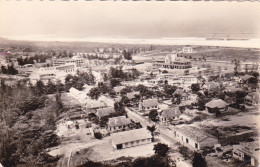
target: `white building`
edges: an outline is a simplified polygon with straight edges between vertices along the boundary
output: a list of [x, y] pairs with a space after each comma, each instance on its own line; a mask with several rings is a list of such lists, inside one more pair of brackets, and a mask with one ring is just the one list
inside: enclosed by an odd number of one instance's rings
[[193, 48], [191, 47], [183, 47], [182, 50], [183, 53], [193, 53]]
[[189, 126], [182, 126], [182, 127], [175, 129], [174, 134], [175, 138], [182, 144], [185, 144], [190, 146], [197, 150], [201, 150], [206, 147], [212, 147], [216, 144], [218, 144], [218, 140], [214, 137], [204, 132], [198, 128], [197, 127]]
[[72, 63], [68, 64], [67, 64], [54, 67], [44, 67], [37, 69], [33, 71], [32, 72], [29, 77], [33, 83], [37, 81], [38, 80], [43, 80], [41, 81], [46, 82], [49, 80], [57, 81], [58, 80], [62, 82], [63, 84], [65, 81], [65, 79], [68, 74], [75, 75], [77, 70], [75, 65], [74, 63], [70, 64]]
[[126, 118], [126, 116], [117, 116], [119, 117], [115, 117], [109, 118], [108, 125], [108, 129], [111, 133], [116, 132], [117, 132], [129, 129], [130, 128], [131, 120], [130, 118]]
[[148, 144], [152, 142], [152, 136], [150, 132], [145, 128], [140, 128], [142, 129], [138, 129], [127, 131], [121, 132], [112, 134], [112, 146], [116, 149], [120, 149], [132, 147], [141, 145]]
[[80, 67], [83, 66], [84, 61], [83, 60], [82, 58], [77, 57], [73, 57], [71, 58], [65, 58], [53, 59], [52, 62], [53, 66], [59, 66], [64, 65], [68, 63], [75, 63], [76, 65], [76, 67]]
[[158, 101], [158, 99], [154, 98], [155, 99], [148, 99], [141, 101], [140, 100], [139, 106], [139, 110], [142, 111], [149, 111], [153, 109], [158, 109], [158, 104], [159, 106]]
[[162, 110], [163, 111], [159, 114], [159, 118], [160, 122], [165, 123], [170, 122], [176, 120], [178, 120], [180, 115], [181, 115], [181, 113], [179, 109], [180, 108], [170, 108], [166, 109]]
[[159, 67], [171, 69], [186, 69], [191, 68], [191, 62], [190, 60], [183, 57], [178, 57], [177, 53], [173, 53], [169, 55], [166, 55], [165, 58], [164, 62], [162, 61], [158, 61], [153, 63], [154, 68], [155, 67]]
[[238, 160], [246, 162], [252, 166], [257, 167], [259, 166], [260, 154], [260, 149], [259, 140], [249, 143], [242, 143], [239, 145], [233, 145], [233, 157]]

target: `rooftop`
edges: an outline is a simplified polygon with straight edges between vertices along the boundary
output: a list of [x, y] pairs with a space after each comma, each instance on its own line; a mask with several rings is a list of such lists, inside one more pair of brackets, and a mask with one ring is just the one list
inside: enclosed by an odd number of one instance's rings
[[196, 141], [199, 141], [200, 142], [208, 138], [214, 138], [214, 137], [206, 133], [200, 129], [196, 127], [190, 126], [183, 126], [177, 129], [177, 130], [184, 134], [185, 135]]
[[118, 87], [114, 87], [114, 91], [117, 93], [119, 93], [123, 88], [124, 90], [125, 86], [116, 86]]
[[207, 107], [212, 108], [225, 108], [228, 104], [224, 101], [221, 99], [216, 99], [212, 100], [204, 105]]
[[134, 141], [141, 140], [145, 139], [152, 138], [151, 133], [145, 128], [140, 128], [142, 129], [138, 129], [127, 131], [111, 134], [112, 138], [112, 141], [116, 144], [120, 144]]
[[147, 107], [158, 106], [158, 99], [154, 98], [155, 99], [149, 99], [143, 100], [142, 105], [143, 107]]
[[168, 108], [170, 109], [165, 109], [162, 111], [160, 116], [164, 118], [170, 118], [181, 115], [181, 111], [180, 113], [179, 108]]
[[120, 126], [127, 125], [131, 123], [131, 119], [130, 118], [126, 118], [126, 116], [119, 116], [117, 117], [109, 118], [108, 125], [110, 127], [115, 127]]
[[101, 108], [97, 109], [96, 115], [99, 117], [102, 117], [110, 115], [110, 114], [115, 112], [113, 107], [108, 107], [104, 108]]
[[131, 93], [127, 93], [127, 95], [126, 95], [129, 100], [130, 98], [130, 100], [136, 97], [135, 96], [135, 95], [139, 95], [141, 93], [139, 92], [129, 92]]

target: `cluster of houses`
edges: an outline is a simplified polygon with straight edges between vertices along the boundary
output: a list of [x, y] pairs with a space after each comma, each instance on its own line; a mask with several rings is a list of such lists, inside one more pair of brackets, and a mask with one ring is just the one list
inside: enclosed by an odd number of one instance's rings
[[[122, 90], [128, 86], [136, 86], [140, 83], [149, 87], [164, 85], [173, 85], [178, 87], [172, 95], [173, 100], [180, 99], [180, 104], [173, 105], [166, 99], [160, 99], [157, 97], [152, 97], [145, 99], [140, 98], [138, 105], [132, 106], [142, 116], [146, 115], [151, 111], [155, 109], [158, 113], [159, 124], [163, 126], [174, 125], [178, 125], [180, 121], [189, 122], [196, 117], [198, 110], [193, 110], [185, 109], [181, 112], [181, 107], [191, 105], [199, 99], [191, 91], [191, 84], [198, 84], [201, 90], [199, 91], [202, 95], [204, 90], [212, 90], [224, 87], [226, 92], [236, 92], [247, 86], [250, 79], [255, 77], [247, 74], [240, 77], [234, 77], [230, 80], [224, 80], [221, 82], [209, 81], [209, 77], [206, 73], [201, 76], [197, 75], [190, 75], [182, 71], [192, 70], [191, 61], [178, 55], [178, 53], [174, 52], [165, 56], [164, 60], [152, 62], [151, 66], [141, 71], [142, 75], [137, 80], [133, 81], [121, 82], [121, 85], [113, 88], [116, 94], [116, 98], [107, 97], [106, 95], [102, 95], [96, 100], [91, 99], [87, 94], [95, 86], [84, 85], [84, 89], [80, 91], [74, 88], [69, 89], [69, 94], [80, 102], [88, 112], [93, 112], [99, 120], [105, 117], [115, 114], [114, 103], [120, 100]], [[104, 75], [109, 70], [109, 66], [115, 63], [113, 61], [105, 60], [89, 60], [84, 57], [85, 53], [77, 53], [71, 58], [54, 58], [48, 62], [52, 66], [37, 67], [33, 64], [29, 64], [22, 66], [17, 66], [19, 73], [28, 75], [32, 82], [39, 80], [46, 81], [51, 80], [64, 82], [66, 76], [69, 74], [75, 75], [78, 70], [85, 70], [91, 66], [91, 70], [96, 79], [97, 83], [104, 81]], [[152, 134], [145, 128], [135, 129], [133, 126], [133, 121], [125, 115], [119, 116], [109, 117], [105, 129], [112, 136], [111, 144], [116, 149], [121, 149], [151, 143], [152, 141]], [[185, 145], [187, 145], [195, 150], [201, 150], [208, 147], [214, 147], [220, 141], [215, 137], [194, 126], [183, 125], [175, 128], [172, 132], [174, 139]], [[251, 165], [255, 166], [259, 164], [259, 146], [251, 142], [247, 142], [234, 145], [232, 156], [242, 161], [250, 161]], [[229, 110], [231, 102], [227, 99], [213, 98], [208, 101], [205, 105], [206, 111], [200, 111], [209, 114], [221, 115]], [[246, 104], [250, 105], [259, 103], [259, 91], [255, 90], [251, 90], [244, 99]], [[122, 54], [112, 54], [105, 50], [99, 48], [97, 53], [91, 53], [90, 55], [105, 59], [114, 58], [119, 58]], [[130, 101], [137, 98], [141, 92], [134, 91], [126, 93], [126, 96]], [[181, 53], [193, 53], [192, 47], [184, 47]], [[135, 63], [133, 61], [124, 60], [120, 63], [131, 66]], [[0, 53], [1, 64], [4, 56], [7, 56], [3, 53]], [[177, 69], [178, 73], [170, 72]], [[130, 69], [124, 67], [125, 72]], [[163, 89], [159, 88], [157, 90], [161, 91]], [[163, 73], [163, 70], [168, 71]]]

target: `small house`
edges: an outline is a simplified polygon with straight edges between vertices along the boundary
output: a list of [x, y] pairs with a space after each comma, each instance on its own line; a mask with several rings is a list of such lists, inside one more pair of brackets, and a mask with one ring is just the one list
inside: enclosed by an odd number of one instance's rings
[[115, 117], [109, 118], [108, 125], [108, 130], [111, 132], [117, 132], [125, 130], [130, 128], [131, 120], [130, 118], [126, 118], [126, 116], [117, 116], [119, 117]]
[[101, 108], [97, 109], [96, 114], [98, 118], [99, 116], [99, 118], [107, 116], [115, 112], [113, 107], [108, 107], [104, 108]]
[[140, 100], [139, 106], [139, 110], [142, 111], [149, 111], [153, 109], [158, 109], [158, 104], [159, 106], [158, 101], [158, 99], [154, 98], [155, 99], [148, 99], [141, 101]]
[[181, 115], [181, 113], [178, 107], [176, 108], [172, 108], [161, 110], [163, 111], [159, 114], [159, 118], [160, 122], [164, 123], [171, 122], [173, 120], [178, 120], [180, 115]]
[[221, 99], [214, 99], [209, 102], [205, 104], [205, 106], [207, 109], [209, 113], [213, 113], [220, 114], [222, 112], [227, 110], [228, 104], [224, 101]]
[[129, 92], [131, 93], [127, 93], [126, 95], [129, 100], [132, 100], [136, 98], [136, 96], [140, 95], [140, 92]]
[[123, 86], [116, 86], [118, 87], [114, 87], [114, 90], [117, 95], [120, 95], [120, 92], [125, 88], [127, 87]]

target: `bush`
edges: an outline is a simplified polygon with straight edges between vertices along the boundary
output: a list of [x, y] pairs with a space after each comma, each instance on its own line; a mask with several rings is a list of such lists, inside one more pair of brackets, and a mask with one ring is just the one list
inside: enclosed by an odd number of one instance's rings
[[98, 139], [102, 139], [103, 137], [103, 135], [99, 132], [95, 132], [94, 135], [95, 138]]
[[26, 113], [33, 110], [37, 110], [36, 109], [44, 107], [45, 102], [46, 98], [44, 96], [38, 97], [34, 96], [29, 98], [28, 98], [21, 102], [19, 106], [19, 109], [24, 113]]

